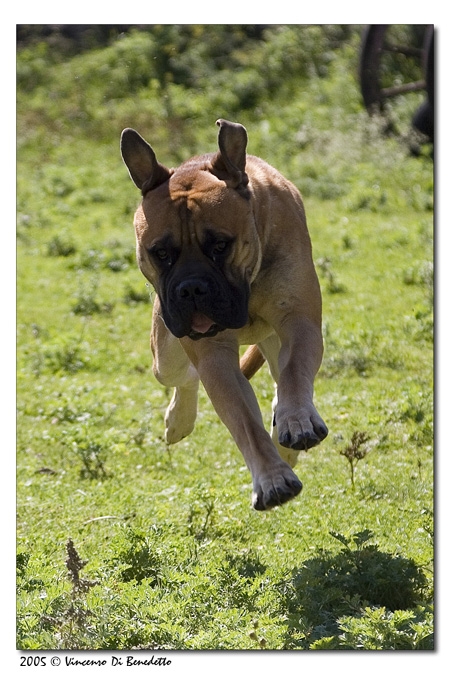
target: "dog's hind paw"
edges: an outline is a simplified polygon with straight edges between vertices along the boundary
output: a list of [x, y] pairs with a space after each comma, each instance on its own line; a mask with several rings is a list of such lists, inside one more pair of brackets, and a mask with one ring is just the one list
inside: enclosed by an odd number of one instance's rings
[[175, 444], [191, 433], [194, 428], [197, 412], [197, 389], [182, 389], [176, 388], [171, 401], [166, 411], [165, 418], [165, 439], [168, 444]]

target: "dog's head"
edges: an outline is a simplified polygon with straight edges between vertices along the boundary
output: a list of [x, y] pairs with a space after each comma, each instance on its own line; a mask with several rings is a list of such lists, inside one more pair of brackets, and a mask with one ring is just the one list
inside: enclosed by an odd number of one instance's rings
[[169, 330], [177, 337], [189, 336], [192, 340], [215, 335], [221, 330], [242, 328], [247, 322], [250, 285], [260, 261], [260, 245], [254, 219], [246, 166], [247, 133], [243, 126], [219, 119], [219, 150], [215, 153], [192, 158], [176, 169], [168, 169], [158, 162], [151, 146], [134, 130], [126, 129], [122, 132], [121, 143], [122, 157], [136, 186], [141, 189], [143, 199], [135, 215], [138, 264], [142, 272], [155, 288], [161, 303], [163, 318]]

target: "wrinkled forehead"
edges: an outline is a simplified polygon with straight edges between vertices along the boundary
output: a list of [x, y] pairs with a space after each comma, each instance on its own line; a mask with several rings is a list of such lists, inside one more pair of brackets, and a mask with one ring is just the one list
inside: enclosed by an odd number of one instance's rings
[[201, 166], [195, 164], [192, 168], [188, 162], [175, 171], [168, 182], [168, 188], [171, 199], [175, 202], [179, 202], [184, 201], [188, 210], [194, 210], [199, 206], [206, 206], [210, 203], [215, 204], [222, 203], [229, 191], [226, 186], [227, 185], [210, 172], [208, 164]]
[[212, 174], [207, 170], [199, 170], [197, 166], [195, 171], [180, 167], [164, 184], [146, 194], [143, 201], [143, 209], [149, 227], [155, 227], [159, 230], [165, 227], [173, 229], [177, 224], [186, 225], [190, 222], [197, 221], [209, 221], [213, 223], [218, 218], [224, 220], [224, 211], [221, 206], [226, 208], [225, 213], [231, 214], [240, 207], [246, 209], [246, 201], [233, 190], [227, 187], [225, 183]]

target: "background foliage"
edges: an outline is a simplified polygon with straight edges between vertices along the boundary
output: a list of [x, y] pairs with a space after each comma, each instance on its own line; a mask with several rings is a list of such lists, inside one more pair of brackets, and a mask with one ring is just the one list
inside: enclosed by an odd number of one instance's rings
[[[433, 163], [430, 148], [411, 139], [410, 120], [420, 101], [420, 93], [399, 98], [390, 107], [398, 133], [386, 136], [384, 119], [367, 118], [356, 79], [362, 26], [317, 26], [164, 25], [88, 27], [19, 26], [17, 66], [18, 175], [18, 349], [18, 647], [22, 649], [387, 649], [433, 649], [432, 577], [433, 573]], [[119, 157], [118, 142], [121, 128], [132, 126], [151, 142], [161, 162], [174, 165], [195, 153], [214, 150], [219, 116], [247, 125], [250, 152], [264, 157], [298, 185], [304, 197], [324, 302], [325, 357], [316, 385], [317, 406], [331, 430], [325, 444], [301, 457], [298, 472], [305, 486], [301, 498], [269, 513], [255, 513], [249, 506], [251, 485], [244, 462], [202, 391], [195, 433], [170, 450], [163, 443], [163, 415], [170, 396], [152, 377], [148, 340], [151, 294], [135, 265], [132, 216], [139, 197]], [[253, 379], [268, 424], [273, 388], [265, 368]], [[409, 35], [408, 27], [398, 26], [399, 39]]]

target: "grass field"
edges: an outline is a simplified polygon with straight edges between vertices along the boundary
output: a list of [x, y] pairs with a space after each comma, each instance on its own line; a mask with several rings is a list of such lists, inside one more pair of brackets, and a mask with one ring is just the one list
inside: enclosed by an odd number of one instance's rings
[[[431, 650], [433, 643], [433, 161], [427, 147], [412, 155], [406, 128], [417, 101], [411, 96], [398, 101], [394, 113], [401, 131], [390, 137], [382, 133], [382, 120], [370, 120], [361, 105], [355, 76], [359, 28], [331, 49], [325, 66], [306, 50], [303, 59], [316, 65], [317, 72], [288, 73], [277, 90], [275, 62], [295, 43], [295, 32], [275, 32], [270, 40], [232, 53], [241, 66], [235, 88], [218, 69], [213, 93], [203, 87], [202, 35], [194, 36], [188, 53], [193, 82], [142, 77], [154, 46], [147, 33], [130, 33], [106, 46], [57, 58], [41, 41], [20, 50], [18, 57], [17, 391], [18, 593], [17, 647], [21, 649], [236, 649]], [[134, 126], [152, 144], [162, 162], [172, 165], [196, 152], [216, 150], [216, 118], [236, 119], [248, 127], [250, 153], [262, 156], [295, 182], [303, 194], [323, 298], [325, 356], [315, 387], [315, 402], [331, 433], [324, 443], [301, 457], [296, 471], [305, 486], [300, 498], [266, 514], [250, 509], [251, 479], [238, 450], [202, 390], [194, 434], [169, 449], [164, 442], [164, 412], [172, 394], [153, 380], [148, 342], [152, 295], [135, 263], [132, 218], [139, 196], [120, 158], [118, 143], [123, 126]], [[269, 427], [273, 386], [265, 367], [252, 381]], [[269, 64], [273, 93], [268, 97], [248, 54]], [[325, 39], [310, 28], [302, 43], [304, 51]]]

